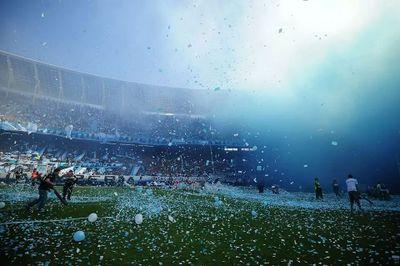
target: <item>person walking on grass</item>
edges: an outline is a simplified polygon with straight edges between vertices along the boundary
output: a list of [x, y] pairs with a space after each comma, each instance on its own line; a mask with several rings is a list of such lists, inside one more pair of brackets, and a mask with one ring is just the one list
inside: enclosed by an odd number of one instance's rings
[[64, 201], [66, 200], [70, 200], [72, 194], [73, 188], [77, 181], [75, 176], [72, 170], [71, 170], [64, 176], [64, 180], [65, 182], [63, 188], [63, 197]]
[[336, 179], [334, 179], [332, 185], [333, 192], [335, 193], [336, 197], [341, 198], [339, 185]]
[[314, 183], [314, 188], [316, 196], [316, 199], [323, 199], [323, 195], [322, 188], [319, 182], [319, 179], [316, 177], [315, 176]]
[[350, 174], [349, 174], [346, 181], [347, 190], [349, 197], [351, 212], [352, 214], [354, 210], [354, 203], [356, 203], [360, 211], [362, 211], [361, 205], [360, 202], [360, 197], [358, 189], [358, 181]]
[[37, 204], [38, 204], [38, 209], [37, 207], [38, 212], [42, 212], [47, 200], [48, 192], [49, 190], [54, 188], [56, 179], [58, 176], [61, 169], [60, 168], [56, 168], [53, 172], [47, 175], [46, 175], [41, 179], [40, 184], [38, 188], [39, 196], [38, 198], [28, 203], [27, 207], [26, 205], [26, 211], [30, 211], [33, 206]]

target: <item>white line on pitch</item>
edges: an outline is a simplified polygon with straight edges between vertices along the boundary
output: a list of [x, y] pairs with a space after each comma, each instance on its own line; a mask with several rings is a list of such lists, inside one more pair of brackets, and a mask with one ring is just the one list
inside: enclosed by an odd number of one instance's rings
[[[79, 217], [77, 218], [70, 218], [62, 219], [44, 220], [32, 220], [18, 221], [10, 222], [0, 223], [0, 225], [9, 225], [18, 224], [37, 223], [46, 223], [59, 222], [63, 222], [79, 220], [85, 220], [88, 218], [86, 217]], [[114, 217], [102, 217], [98, 219], [117, 219]]]

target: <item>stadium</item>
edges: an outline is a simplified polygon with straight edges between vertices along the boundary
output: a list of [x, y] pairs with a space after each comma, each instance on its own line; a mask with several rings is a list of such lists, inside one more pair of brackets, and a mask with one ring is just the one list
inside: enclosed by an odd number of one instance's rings
[[[2, 150], [11, 149], [3, 156], [20, 156], [26, 158], [36, 155], [45, 157], [48, 161], [70, 167], [72, 161], [80, 174], [87, 174], [86, 180], [92, 175], [112, 175], [137, 176], [141, 175], [158, 176], [201, 176], [218, 175], [222, 178], [234, 177], [249, 170], [246, 158], [250, 158], [253, 147], [234, 138], [232, 133], [220, 132], [215, 129], [209, 116], [201, 106], [191, 104], [190, 99], [205, 98], [207, 102], [216, 100], [201, 91], [170, 88], [170, 95], [181, 95], [180, 99], [168, 98], [165, 88], [112, 80], [71, 71], [28, 60], [1, 52], [2, 72], [1, 84], [2, 102]], [[42, 166], [31, 162], [28, 171]], [[135, 99], [128, 106], [123, 105], [126, 98]], [[152, 166], [155, 157], [163, 165]]]
[[121, 1], [113, 4], [99, 1], [89, 1], [80, 3], [47, 1], [18, 2], [4, 1], [0, 6], [0, 98], [0, 258], [4, 265], [358, 265], [394, 265], [400, 262], [400, 124], [400, 98], [396, 38], [399, 31], [388, 26], [390, 21], [400, 23], [396, 3], [329, 1], [325, 5], [311, 1], [297, 3], [249, 1], [215, 2], [210, 1], [158, 2]]

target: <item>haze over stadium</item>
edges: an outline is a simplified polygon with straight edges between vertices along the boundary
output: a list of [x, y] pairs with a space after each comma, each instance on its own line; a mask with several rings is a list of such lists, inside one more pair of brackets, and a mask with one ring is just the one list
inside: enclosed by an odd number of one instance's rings
[[[70, 169], [76, 178], [70, 189], [77, 184], [78, 198], [72, 197], [71, 204], [82, 202], [86, 190], [94, 202], [112, 202], [111, 206], [122, 209], [117, 215], [129, 221], [132, 210], [139, 210], [135, 197], [145, 202], [144, 218], [165, 214], [162, 210], [178, 208], [181, 216], [183, 209], [166, 200], [173, 192], [187, 200], [190, 209], [192, 190], [206, 198], [193, 202], [202, 206], [210, 195], [216, 197], [212, 206], [219, 208], [230, 200], [244, 200], [244, 206], [250, 202], [317, 210], [349, 208], [346, 199], [329, 196], [320, 202], [319, 192], [330, 193], [335, 179], [342, 190], [349, 189], [346, 179], [350, 174], [358, 180], [357, 192], [365, 198], [379, 200], [369, 210], [379, 217], [379, 212], [388, 212], [385, 221], [397, 239], [399, 234], [398, 215], [400, 200], [395, 194], [400, 192], [400, 79], [398, 72], [400, 65], [400, 2], [395, 0], [377, 1], [313, 1], [172, 1], [25, 1], [0, 1], [0, 179], [4, 181], [4, 195], [0, 197], [12, 209], [12, 204], [19, 204], [33, 192], [18, 180], [28, 179], [34, 168], [45, 177], [60, 167], [62, 179], [53, 184], [68, 186]], [[5, 250], [12, 250], [14, 236], [8, 229], [8, 241]], [[370, 258], [382, 263], [398, 259], [380, 256]], [[90, 208], [86, 206], [70, 217], [80, 218]], [[155, 263], [145, 251], [141, 264]], [[7, 252], [1, 254], [10, 262], [21, 262]], [[397, 243], [392, 250], [381, 249], [395, 256], [400, 253]], [[314, 263], [316, 257], [299, 256], [303, 262]], [[254, 219], [265, 209], [264, 205], [251, 214]], [[13, 219], [18, 221], [27, 218], [17, 212]], [[111, 210], [93, 210], [108, 217]], [[349, 256], [341, 254], [344, 262], [354, 263]], [[255, 263], [271, 257], [262, 253]], [[16, 222], [0, 216], [2, 224]], [[200, 264], [212, 263], [195, 256]], [[274, 196], [263, 194], [266, 187]], [[247, 207], [228, 211], [240, 212]], [[325, 263], [332, 264], [332, 255]], [[56, 211], [49, 216], [62, 215]]]
[[[86, 73], [146, 84], [194, 89], [219, 90], [229, 90], [229, 97], [217, 103], [215, 115], [252, 128], [267, 138], [266, 130], [280, 131], [278, 135], [299, 135], [295, 128], [305, 135], [312, 135], [319, 129], [337, 134], [347, 140], [340, 145], [354, 145], [353, 152], [358, 150], [371, 154], [376, 159], [362, 175], [373, 172], [371, 178], [389, 178], [397, 173], [393, 152], [398, 151], [399, 123], [395, 117], [399, 110], [398, 76], [396, 72], [399, 56], [396, 44], [400, 36], [398, 27], [390, 27], [399, 23], [397, 1], [385, 1], [381, 4], [374, 1], [337, 1], [326, 3], [314, 1], [297, 1], [293, 3], [274, 1], [226, 2], [216, 3], [197, 1], [180, 3], [165, 1], [144, 3], [132, 1], [108, 2], [84, 1], [78, 5], [65, 1], [35, 1], [28, 3], [13, 1], [2, 1], [0, 48], [6, 51], [47, 63]], [[375, 172], [382, 162], [380, 155], [389, 153], [392, 166], [392, 171]], [[325, 163], [317, 160], [314, 164], [321, 165]]]

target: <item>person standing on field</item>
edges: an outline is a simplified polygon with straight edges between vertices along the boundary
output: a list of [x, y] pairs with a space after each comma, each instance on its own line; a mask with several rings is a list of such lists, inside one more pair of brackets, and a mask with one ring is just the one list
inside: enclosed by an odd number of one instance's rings
[[317, 199], [323, 199], [323, 194], [321, 184], [320, 186], [319, 179], [316, 177], [315, 176], [314, 183], [314, 187], [316, 198]]
[[340, 199], [340, 196], [341, 198], [339, 185], [336, 179], [334, 179], [332, 184], [333, 192], [335, 193], [336, 197], [339, 197]]
[[362, 211], [362, 209], [360, 203], [360, 197], [358, 189], [358, 181], [350, 174], [349, 174], [346, 181], [347, 190], [349, 197], [350, 205], [351, 209], [351, 213], [353, 213], [354, 207], [354, 203], [356, 203], [360, 211]]
[[63, 199], [66, 200], [70, 200], [71, 198], [72, 193], [74, 185], [76, 184], [77, 180], [72, 170], [71, 170], [64, 176], [64, 180], [65, 182], [63, 188]]

